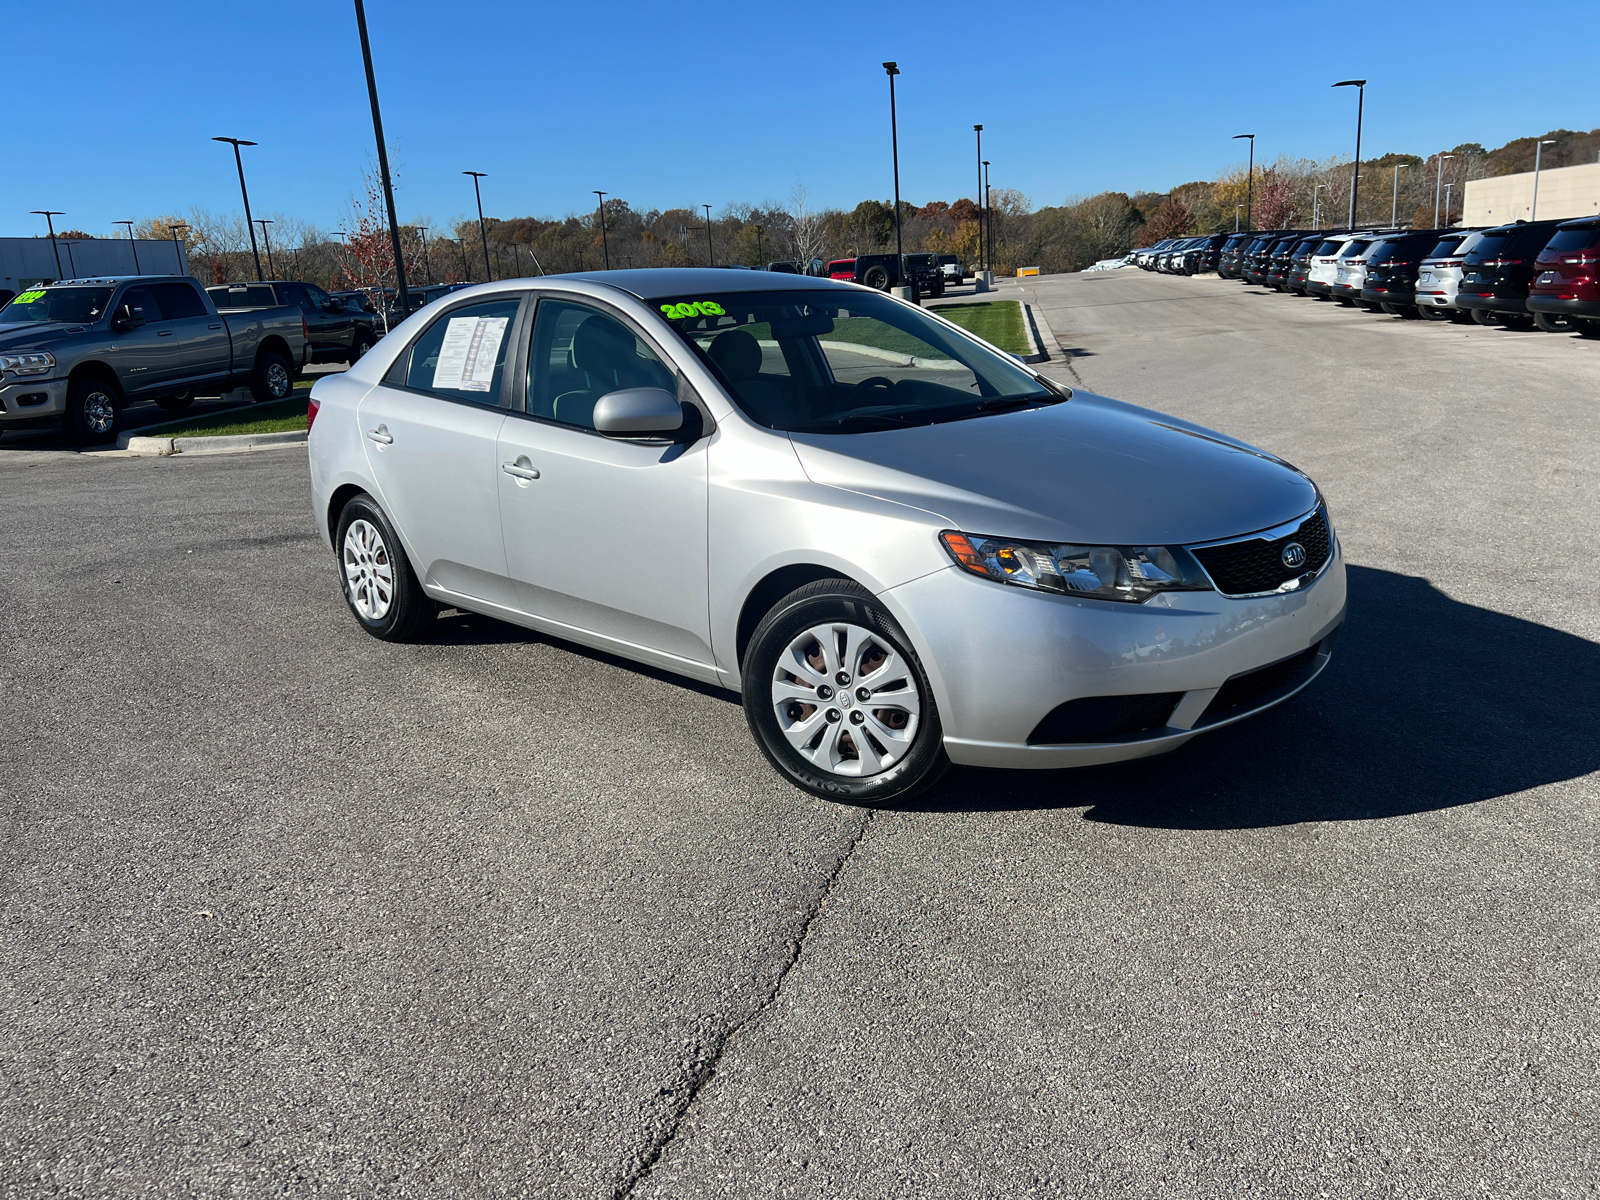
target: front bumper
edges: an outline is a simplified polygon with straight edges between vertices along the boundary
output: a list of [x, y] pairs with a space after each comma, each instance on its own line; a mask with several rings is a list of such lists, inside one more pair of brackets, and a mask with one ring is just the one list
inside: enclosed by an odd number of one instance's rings
[[64, 379], [37, 379], [25, 377], [0, 385], [0, 425], [34, 420], [43, 417], [59, 416], [65, 412], [69, 381]]
[[1532, 312], [1591, 318], [1600, 318], [1600, 301], [1577, 299], [1562, 299], [1556, 296], [1533, 294], [1527, 298], [1526, 310]]
[[[1295, 592], [1235, 600], [1213, 592], [1176, 593], [1138, 605], [1079, 599], [999, 584], [972, 576], [953, 566], [883, 592], [881, 597], [912, 636], [935, 689], [950, 760], [967, 765], [1012, 768], [1058, 768], [1142, 758], [1174, 749], [1198, 734], [1264, 710], [1296, 693], [1321, 671], [1345, 615], [1346, 587], [1342, 549], [1335, 537], [1333, 554], [1318, 578]], [[1182, 693], [1163, 726], [1111, 740], [1062, 744], [1029, 744], [1043, 720], [1065, 702], [1091, 697], [1127, 697]], [[1219, 716], [1206, 710], [1227, 681], [1302, 654], [1309, 655], [1305, 668], [1288, 681]]]

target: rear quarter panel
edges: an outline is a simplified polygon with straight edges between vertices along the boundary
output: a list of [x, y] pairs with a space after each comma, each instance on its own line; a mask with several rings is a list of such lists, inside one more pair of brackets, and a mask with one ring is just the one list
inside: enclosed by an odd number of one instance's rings
[[342, 487], [351, 486], [375, 496], [377, 491], [369, 472], [357, 417], [359, 403], [371, 388], [371, 383], [353, 379], [348, 372], [324, 377], [313, 386], [312, 397], [320, 406], [308, 439], [308, 451], [313, 513], [320, 535], [327, 546], [333, 547], [332, 521], [338, 515], [331, 511], [333, 497]]

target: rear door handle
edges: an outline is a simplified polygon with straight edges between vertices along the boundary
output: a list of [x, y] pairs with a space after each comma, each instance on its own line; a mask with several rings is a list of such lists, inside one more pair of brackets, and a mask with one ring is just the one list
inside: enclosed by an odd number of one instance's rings
[[209, 330], [220, 330], [223, 326], [219, 323], [217, 324], [209, 324], [208, 327]]
[[375, 442], [384, 445], [391, 445], [395, 439], [388, 433], [385, 425], [381, 424], [374, 430], [368, 431], [366, 436]]
[[520, 456], [515, 462], [502, 464], [502, 471], [520, 480], [525, 481], [537, 480], [540, 476], [539, 471], [531, 466], [531, 461], [525, 456]]
[[157, 337], [169, 337], [174, 335], [174, 331], [170, 330], [161, 330], [157, 331]]

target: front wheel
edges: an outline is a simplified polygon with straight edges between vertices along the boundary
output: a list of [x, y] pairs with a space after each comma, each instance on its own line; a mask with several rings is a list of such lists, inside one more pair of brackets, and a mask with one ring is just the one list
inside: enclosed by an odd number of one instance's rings
[[412, 641], [422, 635], [439, 612], [436, 604], [423, 590], [394, 529], [379, 507], [367, 495], [352, 497], [339, 516], [335, 540], [340, 559], [342, 592], [353, 615], [369, 634], [384, 641]]
[[358, 334], [355, 338], [348, 359], [349, 365], [353, 366], [362, 359], [374, 344], [373, 340], [365, 334]]
[[250, 380], [249, 388], [254, 400], [261, 403], [286, 399], [292, 395], [293, 381], [291, 364], [279, 353], [269, 350], [259, 355]]
[[68, 433], [75, 441], [85, 444], [102, 444], [114, 441], [121, 429], [122, 415], [122, 402], [115, 389], [100, 379], [89, 377], [79, 379], [70, 384], [64, 421]]
[[942, 744], [942, 728], [925, 671], [895, 619], [862, 587], [842, 579], [826, 579], [806, 585], [784, 598], [761, 620], [746, 650], [741, 674], [746, 719], [762, 751], [784, 778], [815, 796], [857, 805], [882, 806], [914, 796], [935, 783], [950, 766]]

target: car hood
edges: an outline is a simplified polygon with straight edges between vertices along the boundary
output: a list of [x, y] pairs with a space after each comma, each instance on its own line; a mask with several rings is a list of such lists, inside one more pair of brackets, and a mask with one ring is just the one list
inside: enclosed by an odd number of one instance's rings
[[80, 323], [31, 322], [24, 324], [0, 324], [0, 350], [10, 351], [47, 348], [52, 343], [66, 337], [84, 332], [89, 326]]
[[1052, 406], [901, 430], [843, 435], [796, 433], [789, 435], [804, 469], [814, 481], [917, 507], [938, 515], [952, 527], [986, 535], [1082, 543], [1127, 544], [1195, 543], [1243, 534], [1284, 523], [1309, 511], [1318, 503], [1315, 484], [1286, 462], [1241, 442], [1184, 421], [1077, 390], [1072, 399]]

